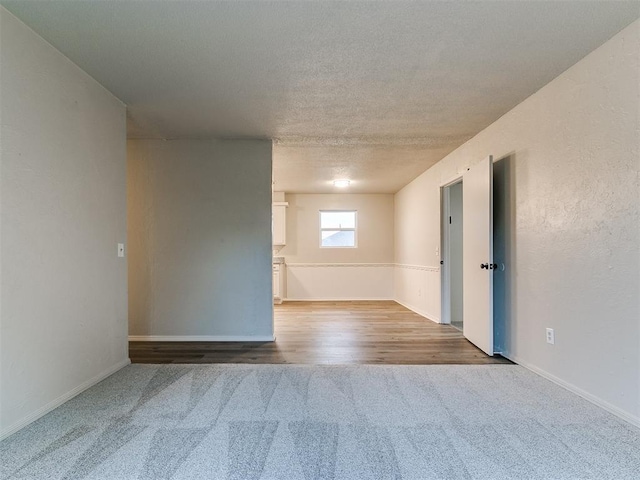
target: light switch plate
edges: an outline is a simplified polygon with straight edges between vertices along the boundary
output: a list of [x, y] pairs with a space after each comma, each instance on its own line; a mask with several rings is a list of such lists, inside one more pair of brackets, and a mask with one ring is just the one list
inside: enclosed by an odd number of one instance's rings
[[555, 344], [555, 335], [554, 330], [550, 328], [546, 328], [546, 339], [547, 343], [552, 344], [552, 345]]
[[125, 247], [123, 243], [118, 243], [117, 247], [117, 251], [118, 257], [124, 257], [125, 251]]

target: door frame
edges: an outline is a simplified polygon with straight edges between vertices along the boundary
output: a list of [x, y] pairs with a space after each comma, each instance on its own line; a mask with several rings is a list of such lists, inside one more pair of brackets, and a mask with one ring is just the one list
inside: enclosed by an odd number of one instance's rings
[[450, 237], [449, 230], [447, 226], [447, 220], [450, 215], [450, 192], [449, 187], [463, 181], [463, 174], [461, 173], [453, 178], [440, 185], [440, 250], [441, 254], [440, 261], [441, 293], [441, 318], [440, 323], [445, 324], [451, 324], [451, 289], [450, 256]]

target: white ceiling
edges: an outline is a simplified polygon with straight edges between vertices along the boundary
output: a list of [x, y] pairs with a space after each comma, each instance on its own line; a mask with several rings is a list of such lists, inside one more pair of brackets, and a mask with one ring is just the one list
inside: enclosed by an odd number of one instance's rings
[[11, 11], [128, 105], [129, 137], [178, 138], [242, 137], [274, 138], [274, 174], [277, 190], [300, 192], [332, 192], [331, 179], [350, 176], [354, 192], [395, 192], [406, 183], [561, 73], [640, 16], [640, 3], [608, 1], [496, 2], [246, 2], [144, 1], [0, 1]]

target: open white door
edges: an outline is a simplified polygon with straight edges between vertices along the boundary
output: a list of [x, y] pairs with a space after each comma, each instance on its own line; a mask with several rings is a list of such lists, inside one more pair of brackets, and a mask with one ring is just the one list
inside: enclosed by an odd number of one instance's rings
[[463, 333], [466, 338], [490, 356], [494, 354], [493, 343], [493, 228], [492, 157], [490, 156], [469, 169], [463, 176], [463, 314], [464, 320]]

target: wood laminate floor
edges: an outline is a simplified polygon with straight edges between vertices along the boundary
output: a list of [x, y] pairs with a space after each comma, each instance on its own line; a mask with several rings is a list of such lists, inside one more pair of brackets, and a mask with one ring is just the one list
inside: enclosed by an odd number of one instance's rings
[[133, 363], [278, 363], [301, 364], [468, 364], [511, 363], [502, 357], [489, 357], [465, 339], [459, 331], [451, 326], [436, 324], [418, 315], [393, 301], [368, 301], [364, 302], [289, 302], [275, 306], [275, 342], [130, 342], [130, 357]]
[[471, 364], [512, 363], [501, 357], [489, 357], [465, 339], [457, 329], [447, 325], [439, 325], [418, 315], [393, 301], [361, 302], [289, 302], [275, 306], [275, 322], [276, 342], [130, 342], [129, 352], [132, 363], [274, 363], [297, 364]]

